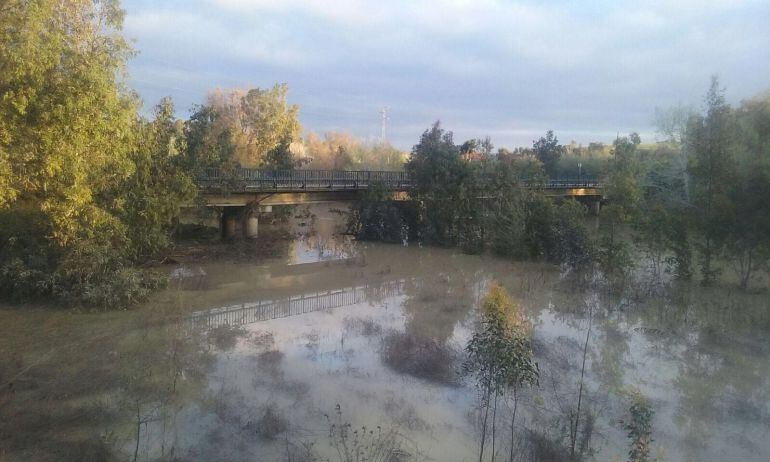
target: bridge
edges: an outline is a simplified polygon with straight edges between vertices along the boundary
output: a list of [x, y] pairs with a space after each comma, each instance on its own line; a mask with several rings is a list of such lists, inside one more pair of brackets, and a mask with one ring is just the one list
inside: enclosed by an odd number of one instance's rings
[[[197, 184], [207, 206], [222, 208], [222, 229], [225, 236], [234, 236], [238, 214], [244, 220], [243, 227], [245, 235], [255, 237], [258, 223], [256, 217], [244, 217], [240, 212], [248, 207], [269, 212], [272, 206], [292, 205], [325, 202], [354, 201], [360, 198], [361, 193], [376, 185], [390, 192], [393, 200], [405, 200], [413, 183], [409, 175], [402, 171], [349, 171], [327, 170], [266, 170], [241, 168], [228, 172], [213, 168], [204, 171], [197, 179]], [[602, 197], [602, 185], [595, 179], [555, 179], [542, 183], [534, 183], [527, 185], [533, 188], [542, 188], [548, 196], [579, 198], [597, 209]]]
[[[206, 200], [208, 206], [244, 206], [255, 201], [261, 205], [291, 205], [305, 203], [347, 200], [357, 197], [357, 193], [367, 190], [376, 184], [394, 193], [396, 199], [403, 198], [413, 184], [408, 174], [402, 171], [347, 171], [325, 170], [277, 170], [239, 169], [233, 172], [224, 172], [218, 169], [207, 169], [196, 181]], [[601, 185], [596, 179], [558, 179], [530, 185], [542, 188], [550, 195], [567, 197], [590, 196], [601, 196]]]

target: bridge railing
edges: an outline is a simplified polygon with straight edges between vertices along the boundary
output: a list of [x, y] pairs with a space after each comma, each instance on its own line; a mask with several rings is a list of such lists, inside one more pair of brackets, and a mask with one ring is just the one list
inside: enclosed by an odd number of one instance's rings
[[548, 180], [545, 184], [545, 189], [556, 189], [579, 188], [597, 188], [601, 187], [600, 182], [596, 179], [556, 179], [552, 180]]
[[[362, 190], [367, 189], [373, 184], [378, 183], [391, 190], [406, 190], [412, 185], [409, 175], [402, 171], [347, 171], [325, 170], [266, 170], [241, 168], [227, 174], [215, 168], [205, 170], [198, 180], [198, 185], [203, 189], [221, 189], [226, 188], [232, 191], [248, 192], [257, 191], [285, 191]], [[544, 183], [534, 183], [529, 186], [536, 188], [541, 187], [546, 189], [601, 188], [599, 180], [588, 178], [558, 179], [549, 180]]]
[[247, 191], [313, 190], [353, 190], [368, 189], [373, 183], [380, 183], [388, 189], [401, 190], [408, 188], [410, 184], [408, 175], [401, 171], [343, 171], [321, 170], [275, 170], [239, 169], [234, 172], [225, 174], [218, 169], [212, 168], [204, 171], [203, 175], [198, 178], [198, 183], [201, 188], [208, 189], [220, 188], [224, 185], [228, 185], [232, 189]]

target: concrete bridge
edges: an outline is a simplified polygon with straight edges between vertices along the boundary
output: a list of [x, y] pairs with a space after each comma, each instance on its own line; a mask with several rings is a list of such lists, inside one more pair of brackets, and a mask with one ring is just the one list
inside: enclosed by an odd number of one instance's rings
[[[196, 181], [207, 206], [222, 208], [221, 225], [223, 236], [234, 236], [238, 219], [242, 221], [243, 233], [249, 237], [256, 237], [258, 224], [254, 211], [270, 212], [272, 206], [358, 200], [363, 192], [375, 185], [382, 187], [391, 193], [394, 200], [405, 200], [413, 183], [407, 173], [402, 171], [347, 171], [325, 170], [275, 170], [241, 169], [231, 172], [225, 172], [219, 169], [207, 169]], [[597, 210], [602, 198], [602, 185], [595, 179], [559, 179], [530, 185], [534, 188], [543, 188], [547, 196], [568, 198], [577, 198]]]

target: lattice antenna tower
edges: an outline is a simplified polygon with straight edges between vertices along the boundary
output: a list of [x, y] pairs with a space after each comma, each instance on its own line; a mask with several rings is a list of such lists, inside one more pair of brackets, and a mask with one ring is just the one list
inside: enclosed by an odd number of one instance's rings
[[381, 142], [386, 143], [386, 132], [389, 119], [389, 106], [385, 106], [380, 109], [381, 119]]

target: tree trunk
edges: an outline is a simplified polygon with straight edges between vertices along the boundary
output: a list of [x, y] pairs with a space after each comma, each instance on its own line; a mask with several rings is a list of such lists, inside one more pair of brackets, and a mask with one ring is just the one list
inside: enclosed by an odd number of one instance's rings
[[589, 322], [588, 329], [584, 346], [584, 350], [583, 354], [581, 372], [579, 387], [579, 391], [575, 422], [571, 437], [571, 443], [570, 454], [573, 460], [575, 455], [575, 448], [579, 424], [580, 413], [582, 401], [582, 396], [584, 381], [584, 376], [588, 346], [592, 324], [592, 310], [589, 314]]
[[482, 405], [484, 408], [484, 416], [482, 426], [481, 440], [480, 447], [479, 462], [482, 462], [483, 458], [484, 449], [486, 434], [487, 423], [489, 406], [489, 389], [488, 386], [482, 398]]
[[492, 461], [494, 462], [495, 458], [496, 426], [496, 413], [498, 394], [496, 391], [494, 397], [493, 411], [492, 418], [493, 416], [492, 427]]
[[518, 402], [518, 398], [516, 389], [514, 387], [514, 405], [511, 422], [511, 432], [510, 449], [510, 453], [509, 462], [513, 462], [514, 446], [514, 439], [515, 437], [514, 426], [516, 414]]
[[140, 406], [137, 402], [137, 412], [136, 416], [137, 418], [136, 422], [137, 426], [136, 431], [136, 442], [134, 454], [133, 458], [133, 462], [137, 461], [139, 446], [140, 441], [141, 423]]

